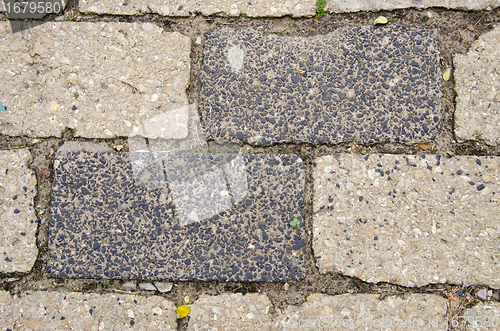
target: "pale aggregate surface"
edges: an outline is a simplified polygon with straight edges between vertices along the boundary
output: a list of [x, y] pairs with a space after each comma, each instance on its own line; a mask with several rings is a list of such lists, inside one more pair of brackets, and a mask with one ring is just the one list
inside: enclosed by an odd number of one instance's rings
[[473, 307], [466, 310], [463, 315], [465, 317], [458, 320], [461, 322], [465, 319], [468, 323], [468, 330], [498, 330], [500, 327], [500, 303], [496, 302], [481, 302]]
[[[295, 0], [274, 0], [270, 1], [256, 0], [251, 1], [243, 0], [229, 1], [225, 0], [209, 1], [154, 0], [149, 2], [143, 2], [139, 0], [123, 1], [106, 0], [102, 1], [94, 0], [81, 0], [79, 4], [79, 10], [88, 13], [131, 15], [154, 13], [166, 16], [188, 16], [199, 13], [206, 15], [233, 16], [245, 15], [251, 17], [279, 17], [289, 15], [293, 17], [307, 17], [316, 15], [316, 1], [310, 0], [301, 1]], [[405, 8], [426, 8], [439, 6], [447, 8], [476, 10], [499, 7], [500, 0], [445, 0], [438, 3], [433, 0], [383, 0], [367, 1], [329, 0], [324, 7], [326, 11], [338, 13], [343, 12], [355, 12], [365, 10], [371, 11], [382, 10], [389, 10]]]
[[434, 0], [373, 0], [369, 1], [363, 0], [356, 1], [342, 0], [328, 0], [324, 10], [337, 13], [344, 12], [369, 11], [401, 9], [404, 8], [418, 8], [441, 7], [453, 9], [460, 9], [477, 10], [490, 8], [494, 8], [500, 6], [500, 0], [445, 0], [437, 2]]
[[271, 303], [266, 295], [255, 293], [243, 295], [241, 293], [233, 294], [229, 294], [225, 293], [218, 296], [213, 296], [203, 295], [191, 306], [190, 317], [188, 328], [189, 331], [202, 330], [270, 330], [272, 323], [271, 317], [269, 311], [271, 307]]
[[109, 23], [48, 22], [20, 33], [10, 34], [8, 22], [2, 21], [0, 25], [0, 43], [2, 47], [0, 54], [0, 98], [7, 110], [0, 113], [0, 133], [13, 136], [24, 135], [37, 137], [58, 136], [67, 128], [75, 128], [75, 137], [106, 138], [129, 135], [134, 127], [156, 116], [167, 113], [171, 110], [187, 105], [187, 98], [185, 90], [188, 85], [190, 65], [190, 39], [177, 32], [168, 33], [152, 23]]
[[283, 315], [279, 317], [273, 326], [273, 330], [389, 330], [447, 330], [446, 318], [447, 304], [446, 300], [439, 296], [424, 294], [412, 294], [405, 297], [388, 297], [382, 300], [376, 294], [346, 294], [335, 296], [320, 294], [312, 294], [302, 306], [288, 306]]
[[499, 209], [500, 174], [498, 157], [481, 157], [457, 156], [449, 158], [432, 155], [423, 156], [387, 155], [362, 155], [343, 154], [318, 158], [314, 172], [314, 203], [313, 247], [320, 272], [340, 272], [370, 282], [391, 282], [407, 286], [421, 286], [431, 283], [446, 283], [486, 284], [496, 288], [500, 287], [499, 250], [500, 246]]
[[205, 15], [235, 16], [244, 15], [251, 17], [260, 17], [264, 16], [277, 17], [288, 15], [296, 17], [308, 16], [312, 16], [316, 13], [315, 0], [310, 0], [301, 1], [295, 0], [272, 0], [268, 1], [264, 0], [241, 0], [229, 1], [225, 0], [207, 1], [196, 1], [190, 0], [186, 1], [178, 0], [167, 1], [163, 0], [155, 0], [147, 2], [138, 0], [122, 1], [119, 2], [111, 0], [100, 1], [96, 0], [83, 0], [78, 3], [80, 11], [85, 12], [105, 14], [138, 15], [136, 14], [156, 13], [166, 16], [188, 16], [198, 13]]
[[11, 296], [8, 292], [0, 291], [0, 311], [2, 315], [0, 322], [1, 329], [22, 330], [99, 330], [172, 330], [177, 328], [175, 308], [173, 303], [160, 296], [143, 296], [124, 294], [89, 294], [74, 292], [65, 293], [36, 291], [32, 292], [25, 292], [19, 295]]
[[29, 272], [31, 269], [37, 257], [38, 251], [36, 244], [36, 236], [37, 224], [35, 212], [33, 205], [33, 200], [36, 194], [36, 180], [35, 173], [28, 168], [28, 164], [31, 160], [31, 155], [28, 149], [21, 149], [17, 150], [12, 150], [0, 151], [0, 272]]
[[468, 140], [483, 139], [489, 144], [500, 144], [500, 25], [493, 30], [480, 36], [479, 40], [473, 43], [468, 53], [464, 55], [458, 54], [454, 56], [455, 76], [457, 96], [457, 102], [455, 114], [455, 133], [459, 139]]

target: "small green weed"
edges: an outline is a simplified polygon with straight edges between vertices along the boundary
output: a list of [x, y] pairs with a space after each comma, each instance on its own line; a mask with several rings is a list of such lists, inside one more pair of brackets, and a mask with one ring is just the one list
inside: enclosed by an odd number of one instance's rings
[[324, 16], [325, 15], [325, 11], [324, 8], [326, 4], [326, 0], [317, 0], [316, 5], [317, 17], [320, 18]]

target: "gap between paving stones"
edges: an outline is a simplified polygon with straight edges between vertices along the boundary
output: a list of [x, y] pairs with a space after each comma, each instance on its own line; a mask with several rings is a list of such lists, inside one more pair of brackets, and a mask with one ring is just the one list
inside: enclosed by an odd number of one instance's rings
[[[311, 236], [312, 222], [312, 167], [316, 157], [345, 152], [350, 153], [430, 154], [491, 155], [500, 155], [500, 147], [492, 147], [480, 142], [455, 143], [453, 134], [454, 84], [452, 80], [444, 84], [443, 112], [449, 114], [443, 125], [443, 131], [434, 148], [424, 151], [417, 147], [400, 144], [385, 143], [362, 146], [351, 143], [344, 143], [332, 146], [324, 145], [315, 146], [288, 144], [270, 147], [257, 147], [246, 144], [243, 149], [244, 153], [282, 153], [299, 155], [306, 165], [305, 203], [303, 210], [306, 215], [306, 229], [308, 236], [306, 254], [307, 282], [290, 282], [290, 290], [287, 294], [283, 289], [283, 284], [203, 282], [176, 282], [172, 292], [165, 296], [177, 303], [182, 285], [184, 294], [188, 294], [193, 302], [200, 293], [214, 295], [227, 292], [249, 293], [256, 292], [267, 294], [274, 308], [284, 309], [287, 305], [303, 303], [304, 295], [319, 292], [331, 294], [351, 293], [382, 293], [386, 295], [410, 293], [443, 293], [447, 288], [446, 284], [431, 285], [420, 288], [407, 288], [387, 283], [369, 284], [358, 279], [340, 275], [319, 275], [312, 252]], [[471, 12], [430, 9], [435, 17], [424, 19], [427, 10], [398, 10], [390, 12], [328, 15], [321, 19], [293, 19], [288, 17], [272, 19], [197, 17], [191, 22], [188, 18], [173, 18], [150, 15], [140, 17], [101, 15], [86, 21], [155, 22], [169, 31], [176, 31], [189, 36], [192, 42], [191, 57], [191, 76], [188, 95], [190, 103], [198, 101], [199, 87], [198, 75], [202, 66], [202, 45], [196, 43], [198, 36], [219, 24], [234, 27], [265, 26], [267, 31], [288, 35], [309, 35], [323, 34], [338, 26], [347, 25], [370, 24], [377, 15], [386, 15], [391, 23], [412, 26], [435, 26], [446, 30], [447, 34], [440, 33], [440, 52], [443, 59], [441, 70], [452, 66], [452, 53], [466, 53], [465, 43], [470, 43], [487, 30], [488, 25], [499, 22], [498, 9], [489, 12], [474, 32], [464, 29], [465, 24], [474, 24], [484, 12]], [[39, 256], [32, 271], [28, 274], [2, 274], [2, 287], [15, 293], [29, 289], [51, 289], [59, 291], [109, 292], [120, 289], [122, 281], [98, 280], [50, 280], [45, 272], [47, 236], [46, 229], [49, 212], [51, 181], [43, 176], [41, 170], [52, 169], [53, 157], [46, 159], [44, 153], [52, 147], [54, 151], [66, 140], [85, 140], [73, 138], [71, 129], [64, 133], [62, 138], [44, 138], [32, 146], [33, 139], [23, 137], [13, 138], [4, 136], [0, 137], [0, 149], [7, 149], [29, 145], [33, 156], [32, 169], [36, 171], [38, 194], [35, 200], [36, 215], [44, 221], [39, 228], [38, 239]], [[126, 148], [126, 139], [105, 139], [112, 147], [122, 145]], [[18, 281], [6, 282], [7, 278], [22, 278]], [[438, 21], [453, 16], [446, 23]], [[183, 329], [187, 323], [181, 322], [179, 328]], [[65, 14], [70, 14], [70, 7]], [[291, 28], [287, 23], [292, 22]]]

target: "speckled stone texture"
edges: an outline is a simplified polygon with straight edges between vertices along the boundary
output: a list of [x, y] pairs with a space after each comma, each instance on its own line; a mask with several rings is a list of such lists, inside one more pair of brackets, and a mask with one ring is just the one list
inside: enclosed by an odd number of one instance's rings
[[[296, 17], [307, 16], [312, 16], [316, 14], [316, 1], [310, 0], [300, 1], [296, 0], [278, 1], [267, 1], [257, 0], [251, 1], [243, 0], [229, 1], [225, 0], [209, 1], [154, 0], [146, 3], [136, 0], [118, 2], [113, 0], [80, 0], [79, 5], [80, 12], [107, 14], [133, 15], [149, 13], [156, 13], [167, 16], [186, 16], [198, 13], [205, 15], [234, 16], [243, 15], [251, 17], [279, 17], [288, 15]], [[403, 8], [417, 8], [438, 7], [475, 10], [498, 7], [500, 4], [499, 0], [445, 0], [438, 3], [432, 0], [392, 0], [366, 1], [328, 0], [325, 6], [325, 10], [331, 12], [353, 12], [365, 10], [389, 10]]]
[[457, 322], [461, 324], [466, 320], [468, 324], [468, 330], [498, 330], [500, 327], [500, 303], [496, 302], [481, 302], [473, 307], [465, 310], [463, 316], [463, 318], [457, 319]]
[[337, 13], [344, 12], [367, 11], [390, 10], [404, 8], [418, 8], [441, 7], [453, 9], [461, 9], [474, 10], [487, 9], [488, 7], [493, 8], [500, 6], [500, 0], [445, 0], [437, 2], [434, 0], [372, 0], [368, 1], [364, 0], [351, 1], [345, 0], [328, 0], [324, 10]]
[[175, 307], [173, 303], [160, 296], [140, 296], [124, 294], [88, 294], [73, 292], [68, 293], [50, 292], [26, 292], [12, 297], [8, 292], [0, 291], [0, 311], [2, 315], [0, 326], [3, 330], [97, 330], [177, 330]]
[[289, 306], [284, 313], [273, 326], [273, 330], [371, 330], [447, 330], [446, 316], [447, 300], [438, 296], [423, 294], [411, 294], [406, 297], [387, 297], [381, 301], [377, 295], [369, 294], [360, 294], [356, 295], [346, 294], [335, 296], [330, 296], [322, 294], [312, 294], [302, 306]]
[[14, 136], [25, 135], [41, 137], [60, 136], [64, 128], [74, 128], [76, 137], [107, 138], [118, 136], [128, 136], [133, 127], [151, 118], [188, 104], [185, 90], [188, 84], [190, 65], [190, 39], [178, 33], [167, 33], [153, 23], [138, 23], [50, 22], [32, 28], [21, 33], [11, 34], [7, 22], [0, 22], [0, 44], [7, 51], [0, 53], [0, 99], [8, 111], [0, 112], [0, 133]]
[[289, 0], [285, 1], [281, 0], [254, 0], [250, 1], [246, 0], [235, 0], [231, 1], [225, 0], [210, 1], [154, 0], [148, 2], [144, 2], [139, 0], [131, 0], [119, 2], [112, 0], [81, 0], [79, 3], [79, 8], [81, 12], [109, 14], [131, 15], [155, 13], [166, 16], [188, 16], [199, 13], [206, 15], [233, 16], [245, 15], [251, 17], [279, 17], [288, 15], [296, 17], [307, 16], [313, 16], [316, 12], [315, 0]]
[[36, 193], [36, 179], [35, 174], [32, 170], [28, 168], [28, 164], [31, 160], [31, 155], [28, 149], [18, 149], [20, 150], [0, 151], [0, 272], [8, 273], [11, 272], [29, 272], [31, 269], [37, 257], [38, 251], [36, 244], [36, 238], [37, 222], [33, 204]]
[[[292, 218], [304, 219], [301, 207], [303, 203], [304, 167], [301, 159], [293, 155], [243, 155], [224, 161], [216, 155], [186, 154], [177, 157], [163, 158], [147, 167], [139, 174], [135, 174], [130, 158], [141, 159], [142, 155], [123, 153], [91, 153], [82, 151], [56, 154], [49, 233], [49, 246], [52, 258], [48, 263], [48, 271], [54, 277], [193, 280], [250, 281], [281, 281], [304, 278], [305, 272], [304, 259], [305, 233], [290, 227], [289, 223]], [[244, 165], [243, 174], [233, 174], [223, 165], [233, 165], [231, 161], [239, 157]], [[183, 196], [173, 186], [182, 179], [186, 185]], [[231, 186], [243, 177], [246, 181], [246, 191], [239, 191], [243, 186]], [[225, 205], [217, 197], [229, 197], [233, 205]], [[213, 214], [203, 214], [201, 206], [212, 207]], [[227, 184], [223, 186], [215, 180], [225, 174]], [[187, 205], [197, 207], [187, 215], [183, 214]], [[208, 172], [203, 172], [203, 166], [213, 169], [210, 177]], [[160, 186], [143, 184], [151, 182], [164, 184]], [[148, 161], [149, 152], [142, 159]], [[204, 158], [214, 162], [200, 162]], [[186, 167], [186, 160], [192, 167]]]
[[353, 140], [359, 143], [390, 141], [407, 143], [433, 139], [438, 133], [442, 117], [440, 110], [440, 81], [438, 60], [437, 35], [433, 30], [392, 26], [377, 29], [366, 27], [342, 27], [329, 34], [311, 37], [286, 37], [273, 34], [265, 34], [257, 29], [232, 29], [224, 27], [208, 33], [204, 51], [204, 68], [200, 75], [202, 85], [200, 98], [205, 132], [208, 139], [232, 141], [242, 140], [254, 144], [269, 144], [286, 142], [327, 143], [336, 143]]
[[475, 41], [466, 55], [458, 54], [454, 56], [456, 90], [457, 94], [457, 104], [455, 114], [455, 132], [458, 138], [464, 140], [481, 139], [490, 144], [500, 144], [500, 25], [493, 30], [480, 36], [479, 40]]
[[340, 272], [370, 282], [389, 282], [409, 286], [422, 286], [430, 283], [485, 284], [500, 289], [500, 231], [499, 227], [500, 183], [500, 157], [483, 157], [455, 156], [451, 158], [432, 155], [422, 156], [388, 155], [362, 155], [343, 154], [317, 158], [314, 173], [314, 203], [313, 247], [320, 272]]
[[271, 330], [271, 318], [269, 314], [271, 303], [265, 294], [260, 294], [256, 293], [243, 295], [241, 293], [235, 294], [225, 294], [214, 296], [202, 295], [191, 307], [190, 318], [187, 330], [191, 331], [206, 330], [255, 330], [253, 331], [261, 330], [266, 331]]

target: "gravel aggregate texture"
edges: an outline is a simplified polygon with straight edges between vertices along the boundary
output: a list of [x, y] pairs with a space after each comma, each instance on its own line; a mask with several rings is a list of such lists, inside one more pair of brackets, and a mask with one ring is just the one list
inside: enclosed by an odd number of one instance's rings
[[36, 187], [37, 181], [34, 173], [28, 166], [32, 159], [29, 149], [19, 149], [17, 150], [6, 150], [0, 151], [0, 272], [8, 273], [13, 272], [29, 272], [31, 269], [37, 257], [38, 251], [36, 244], [36, 234], [38, 222], [33, 204], [36, 193]]
[[325, 10], [329, 12], [341, 13], [344, 12], [368, 11], [391, 10], [405, 8], [421, 8], [440, 7], [452, 9], [462, 9], [471, 10], [490, 9], [495, 8], [500, 6], [500, 0], [443, 0], [438, 3], [433, 0], [375, 0], [365, 1], [361, 0], [357, 1], [337, 0], [329, 0], [325, 6]]
[[364, 144], [387, 141], [408, 143], [435, 139], [439, 132], [442, 116], [440, 109], [441, 83], [437, 34], [433, 30], [395, 26], [377, 28], [363, 26], [359, 27], [342, 27], [329, 34], [309, 37], [289, 37], [266, 33], [256, 28], [236, 29], [224, 27], [208, 32], [204, 50], [204, 66], [199, 78], [202, 85], [200, 99], [204, 129], [208, 140], [243, 141], [253, 144], [262, 145], [289, 142], [302, 142], [314, 144], [353, 141]]
[[190, 39], [177, 32], [168, 33], [152, 23], [48, 22], [34, 27], [22, 33], [11, 34], [7, 22], [3, 20], [0, 24], [0, 42], [7, 51], [0, 53], [0, 98], [7, 110], [0, 113], [0, 133], [13, 136], [24, 135], [36, 137], [59, 136], [67, 128], [74, 128], [76, 137], [107, 138], [130, 135], [133, 127], [145, 122], [152, 118], [188, 104], [185, 90], [188, 85], [190, 66]]
[[[204, 15], [231, 16], [237, 16], [242, 15], [250, 17], [280, 17], [288, 15], [294, 17], [309, 17], [316, 14], [316, 1], [310, 0], [301, 1], [295, 0], [279, 1], [273, 0], [269, 1], [257, 0], [250, 1], [242, 0], [231, 1], [221, 0], [206, 2], [208, 1], [154, 0], [146, 3], [138, 0], [131, 0], [119, 2], [112, 0], [80, 0], [79, 5], [79, 10], [86, 13], [122, 15], [140, 15], [153, 13], [168, 16], [190, 16], [200, 13]], [[378, 0], [364, 1], [328, 0], [324, 7], [325, 11], [335, 13], [366, 11], [391, 10], [405, 8], [418, 8], [441, 7], [455, 9], [476, 10], [499, 7], [500, 1], [496, 0], [445, 0], [438, 3], [431, 0]]]
[[[81, 151], [56, 154], [49, 232], [50, 259], [47, 267], [51, 276], [59, 278], [96, 278], [249, 281], [283, 281], [303, 278], [305, 274], [304, 257], [305, 233], [290, 227], [289, 223], [294, 217], [303, 221], [304, 166], [301, 159], [293, 155], [246, 155], [226, 156], [203, 154], [179, 154], [151, 162], [151, 153], [96, 153]], [[131, 158], [149, 163], [139, 174], [134, 174]]]
[[409, 286], [422, 286], [432, 283], [485, 284], [495, 288], [500, 288], [500, 234], [499, 223], [500, 159], [496, 157], [455, 156], [450, 158], [433, 155], [414, 156], [410, 155], [362, 155], [343, 154], [317, 158], [314, 173], [314, 204], [313, 247], [320, 273], [338, 272], [370, 282], [389, 282]]
[[55, 292], [32, 291], [13, 296], [5, 291], [0, 291], [0, 310], [3, 316], [0, 320], [0, 327], [5, 330], [103, 330], [177, 330], [175, 307], [173, 303], [160, 296], [143, 296], [124, 294], [89, 294], [74, 292], [63, 293]]
[[251, 17], [279, 17], [289, 15], [295, 17], [312, 16], [316, 13], [315, 0], [310, 0], [301, 1], [295, 0], [290, 0], [286, 1], [280, 0], [256, 0], [250, 1], [246, 0], [224, 1], [226, 0], [206, 1], [156, 0], [145, 2], [138, 0], [129, 0], [119, 3], [109, 0], [100, 1], [94, 0], [80, 0], [79, 5], [80, 11], [84, 12], [104, 14], [137, 15], [155, 13], [166, 16], [191, 16], [195, 14], [200, 13], [204, 15], [235, 16], [243, 15]]
[[498, 330], [500, 326], [500, 302], [481, 302], [473, 307], [466, 310], [464, 313], [462, 318], [457, 319], [457, 323], [461, 324], [466, 320], [468, 324], [468, 330]]
[[483, 140], [487, 143], [493, 145], [500, 144], [500, 25], [491, 31], [480, 36], [480, 38], [472, 44], [470, 50], [464, 55], [457, 53], [454, 57], [456, 89], [457, 93], [457, 102], [455, 114], [455, 132], [457, 137], [462, 140]]
[[308, 297], [306, 302], [300, 306], [289, 306], [281, 317], [277, 319], [272, 330], [374, 330], [378, 329], [385, 330], [447, 330], [446, 315], [447, 301], [439, 296], [424, 294], [411, 294], [405, 297], [387, 297], [382, 300], [376, 294], [346, 294], [335, 296], [320, 294], [313, 294]]
[[255, 293], [243, 295], [241, 293], [235, 294], [230, 294], [227, 293], [216, 296], [202, 295], [191, 307], [190, 318], [187, 330], [191, 331], [204, 330], [270, 330], [272, 323], [270, 312], [272, 305], [268, 297], [264, 294]]

